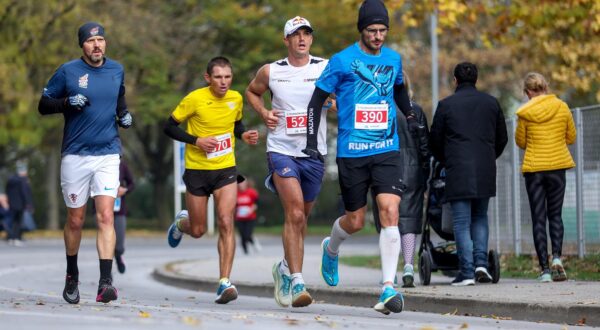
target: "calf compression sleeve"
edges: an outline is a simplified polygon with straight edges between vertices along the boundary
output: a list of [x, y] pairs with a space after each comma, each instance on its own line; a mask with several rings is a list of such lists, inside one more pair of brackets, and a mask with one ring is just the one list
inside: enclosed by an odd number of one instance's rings
[[379, 242], [383, 280], [384, 283], [389, 282], [393, 283], [396, 272], [401, 247], [400, 234], [397, 226], [390, 226], [390, 227], [381, 228]]

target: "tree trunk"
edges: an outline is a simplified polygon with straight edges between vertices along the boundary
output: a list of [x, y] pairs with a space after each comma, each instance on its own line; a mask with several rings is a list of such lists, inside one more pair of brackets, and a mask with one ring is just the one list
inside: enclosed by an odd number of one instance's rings
[[48, 198], [47, 207], [47, 229], [56, 230], [60, 228], [59, 213], [59, 207], [62, 195], [59, 188], [58, 183], [60, 179], [59, 176], [60, 158], [58, 149], [54, 148], [49, 152], [47, 163], [46, 186], [46, 190]]
[[172, 223], [174, 214], [173, 215], [172, 198], [172, 190], [170, 186], [166, 183], [164, 179], [156, 180], [153, 184], [154, 189], [153, 193], [153, 197], [155, 202], [155, 208], [158, 219], [159, 226], [162, 228], [166, 228]]

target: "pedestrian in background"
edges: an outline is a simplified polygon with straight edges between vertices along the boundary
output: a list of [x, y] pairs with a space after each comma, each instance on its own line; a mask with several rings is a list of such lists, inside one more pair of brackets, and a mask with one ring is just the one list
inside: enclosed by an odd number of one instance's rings
[[3, 229], [6, 231], [8, 236], [8, 230], [7, 228], [9, 224], [9, 207], [8, 198], [6, 194], [2, 193], [0, 193], [0, 230]]
[[9, 208], [9, 216], [11, 220], [11, 225], [6, 228], [8, 235], [8, 244], [19, 247], [23, 245], [22, 236], [24, 220], [26, 216], [26, 212], [30, 212], [29, 217], [33, 211], [33, 200], [31, 188], [27, 174], [27, 165], [20, 163], [17, 166], [17, 173], [9, 178], [7, 182], [5, 191], [8, 198]]
[[[539, 278], [540, 282], [565, 281], [567, 277], [561, 259], [564, 230], [561, 216], [566, 184], [565, 171], [576, 166], [567, 146], [575, 142], [576, 136], [576, 130], [572, 115], [567, 104], [554, 95], [548, 93], [548, 85], [544, 77], [540, 73], [531, 72], [525, 76], [523, 90], [529, 101], [519, 108], [516, 114], [518, 118], [515, 139], [517, 145], [525, 151], [522, 168], [529, 200], [531, 213], [533, 237], [535, 247], [542, 273]], [[549, 268], [548, 261], [546, 223], [548, 222], [552, 249], [552, 264]]]
[[119, 167], [119, 178], [120, 184], [115, 202], [114, 211], [114, 226], [116, 235], [115, 254], [115, 259], [119, 273], [125, 273], [126, 267], [123, 255], [125, 251], [125, 240], [127, 223], [126, 219], [127, 213], [126, 195], [130, 193], [135, 187], [133, 176], [130, 171], [125, 161], [121, 157], [121, 161]]
[[459, 261], [459, 274], [451, 284], [455, 286], [474, 285], [475, 281], [482, 282], [491, 282], [492, 278], [487, 270], [488, 260], [488, 239], [489, 233], [487, 212], [489, 199], [496, 195], [496, 158], [500, 156], [507, 143], [507, 134], [505, 120], [497, 98], [477, 90], [476, 85], [478, 74], [477, 68], [473, 63], [464, 62], [457, 65], [454, 70], [455, 93], [439, 102], [432, 124], [430, 138], [430, 147], [433, 154], [446, 168], [446, 200], [451, 203], [454, 233]]
[[239, 232], [243, 249], [245, 254], [248, 255], [248, 245], [251, 243], [256, 252], [259, 248], [253, 237], [253, 231], [256, 223], [259, 194], [254, 188], [250, 178], [238, 183], [238, 190], [235, 221]]

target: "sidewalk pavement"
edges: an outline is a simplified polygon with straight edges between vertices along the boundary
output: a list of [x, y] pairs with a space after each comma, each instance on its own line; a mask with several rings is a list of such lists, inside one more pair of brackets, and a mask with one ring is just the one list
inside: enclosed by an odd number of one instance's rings
[[[585, 324], [589, 326], [600, 326], [600, 282], [574, 281], [546, 283], [539, 283], [535, 280], [515, 279], [502, 279], [496, 284], [478, 284], [468, 287], [454, 287], [450, 285], [451, 278], [433, 273], [430, 286], [421, 286], [416, 273], [416, 288], [398, 288], [405, 296], [405, 310], [445, 314], [468, 315], [496, 318], [565, 324]], [[367, 307], [372, 307], [377, 301], [380, 291], [381, 270], [339, 265], [340, 282], [337, 287], [328, 287], [322, 279], [319, 272], [320, 260], [319, 248], [307, 245], [304, 262], [303, 275], [308, 289], [316, 303], [326, 303]], [[215, 292], [218, 280], [218, 261], [215, 255], [215, 259], [176, 261], [156, 268], [153, 276], [161, 282], [178, 287], [210, 292]], [[250, 256], [238, 255], [235, 260], [231, 279], [241, 295], [273, 297], [273, 281], [270, 268], [279, 258], [256, 255]], [[279, 308], [273, 300], [274, 308]]]

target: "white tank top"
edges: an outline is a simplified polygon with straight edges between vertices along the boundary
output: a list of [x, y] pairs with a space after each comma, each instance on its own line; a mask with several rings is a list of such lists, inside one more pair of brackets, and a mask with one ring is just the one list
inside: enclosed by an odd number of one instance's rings
[[[267, 140], [267, 151], [297, 157], [308, 157], [300, 151], [306, 147], [306, 111], [315, 88], [315, 83], [326, 66], [328, 61], [322, 58], [310, 56], [309, 63], [301, 67], [292, 66], [286, 58], [270, 64], [269, 79], [269, 88], [272, 94], [272, 109], [281, 110], [285, 113], [280, 119], [275, 129], [268, 131]], [[326, 122], [327, 110], [323, 108], [318, 133], [318, 150], [323, 155], [327, 154], [326, 135]]]

